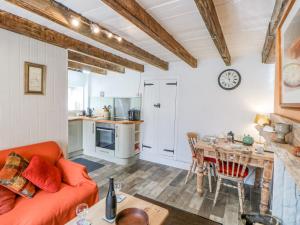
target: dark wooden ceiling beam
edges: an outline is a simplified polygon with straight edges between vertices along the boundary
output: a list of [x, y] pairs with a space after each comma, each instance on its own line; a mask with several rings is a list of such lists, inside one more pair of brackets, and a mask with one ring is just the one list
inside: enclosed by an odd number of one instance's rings
[[0, 27], [7, 30], [24, 35], [31, 38], [35, 39], [67, 49], [70, 49], [90, 55], [125, 67], [134, 70], [141, 72], [144, 72], [144, 65], [137, 63], [113, 54], [83, 42], [70, 37], [28, 20], [12, 14], [2, 10], [0, 10]]
[[81, 63], [86, 64], [93, 66], [99, 67], [100, 68], [105, 69], [116, 72], [121, 73], [125, 73], [125, 68], [122, 66], [110, 63], [84, 54], [68, 50], [68, 59], [74, 61]]
[[[90, 24], [96, 24], [95, 22], [89, 20], [76, 12], [53, 0], [5, 0], [25, 9], [48, 19], [80, 34], [99, 42], [117, 50], [141, 60], [164, 70], [168, 70], [168, 62], [164, 61], [126, 40], [119, 41], [115, 38], [109, 38], [105, 31], [111, 32], [105, 28], [97, 24], [101, 30], [103, 30], [96, 34], [93, 34], [91, 31]], [[76, 18], [81, 21], [80, 26], [76, 27], [72, 26], [71, 23], [71, 18]]]
[[224, 62], [227, 66], [231, 65], [231, 57], [228, 49], [226, 43], [222, 30], [217, 14], [213, 1], [214, 0], [194, 0], [200, 13], [213, 40], [215, 45], [217, 48]]
[[68, 63], [68, 69], [76, 71], [84, 72], [86, 71], [102, 75], [107, 75], [107, 71], [101, 68], [99, 68], [83, 64], [78, 62], [72, 61], [69, 60]]
[[179, 43], [149, 14], [134, 0], [101, 0], [105, 3], [118, 13], [127, 19], [151, 37], [161, 44], [166, 48], [184, 61], [192, 67], [195, 68], [197, 67], [197, 60]]
[[289, 4], [292, 0], [276, 0], [274, 8], [272, 15], [271, 20], [269, 23], [262, 52], [262, 62], [265, 63], [275, 63], [275, 48], [276, 32], [281, 20], [283, 17], [284, 12]]

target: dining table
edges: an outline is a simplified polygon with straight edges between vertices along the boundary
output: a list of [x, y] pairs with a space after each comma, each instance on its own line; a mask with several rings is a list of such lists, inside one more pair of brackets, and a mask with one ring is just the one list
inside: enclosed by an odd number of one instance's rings
[[255, 186], [259, 187], [260, 185], [261, 190], [260, 209], [260, 213], [264, 214], [268, 212], [269, 210], [270, 194], [270, 190], [272, 179], [273, 174], [274, 154], [273, 152], [257, 152], [254, 146], [243, 146], [241, 143], [239, 147], [239, 145], [235, 143], [229, 142], [225, 139], [217, 139], [213, 142], [207, 141], [201, 139], [196, 142], [195, 146], [197, 162], [197, 191], [201, 197], [204, 192], [203, 186], [204, 166], [204, 157], [216, 158], [216, 149], [220, 148], [239, 151], [244, 150], [252, 151], [248, 164], [250, 166], [254, 167], [256, 171], [255, 174]]

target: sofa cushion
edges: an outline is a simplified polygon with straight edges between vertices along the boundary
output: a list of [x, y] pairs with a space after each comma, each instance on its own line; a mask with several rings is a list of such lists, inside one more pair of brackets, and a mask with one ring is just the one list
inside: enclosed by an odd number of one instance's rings
[[40, 189], [32, 199], [22, 198], [18, 198], [15, 205], [14, 209], [5, 214], [0, 217], [1, 225], [63, 225], [70, 220], [75, 217], [76, 206], [81, 203], [86, 203], [90, 206], [97, 202], [98, 198], [98, 190], [96, 184], [86, 183], [79, 186], [73, 187], [66, 184], [62, 183], [59, 191], [55, 193], [48, 193]]
[[16, 194], [8, 189], [4, 187], [0, 186], [0, 215], [1, 215], [8, 212], [9, 211], [14, 208], [16, 196]]
[[0, 168], [3, 166], [8, 155], [12, 152], [14, 152], [21, 155], [27, 159], [30, 160], [34, 155], [38, 155], [52, 164], [55, 164], [62, 156], [62, 152], [60, 148], [56, 142], [50, 141], [51, 142], [46, 142], [25, 146], [19, 147], [3, 150], [0, 151]]
[[0, 184], [5, 187], [6, 187], [12, 191], [23, 196], [31, 198], [34, 195], [35, 191], [35, 187], [32, 183], [22, 176], [22, 172], [26, 169], [29, 164], [29, 163], [26, 159], [19, 155], [13, 152], [11, 152], [8, 156], [5, 163], [4, 167], [1, 169], [0, 174]]
[[62, 178], [61, 177], [61, 173], [59, 169], [50, 163], [38, 156], [33, 156], [30, 162], [28, 167], [23, 171], [22, 176], [33, 183], [36, 186], [45, 191], [50, 192], [56, 192], [59, 190], [61, 183]]
[[91, 182], [91, 179], [88, 174], [87, 171], [86, 167], [82, 165], [63, 158], [62, 158], [57, 162], [56, 166], [62, 171], [63, 175], [63, 182], [68, 184], [72, 186], [77, 186], [82, 184], [83, 183], [88, 181]]

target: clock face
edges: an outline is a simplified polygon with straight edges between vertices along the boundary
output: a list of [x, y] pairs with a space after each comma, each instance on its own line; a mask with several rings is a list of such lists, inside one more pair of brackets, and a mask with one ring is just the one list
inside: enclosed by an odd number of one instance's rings
[[239, 86], [239, 85], [241, 81], [241, 77], [238, 71], [231, 69], [227, 69], [220, 74], [218, 78], [218, 82], [220, 87], [226, 90], [232, 90]]

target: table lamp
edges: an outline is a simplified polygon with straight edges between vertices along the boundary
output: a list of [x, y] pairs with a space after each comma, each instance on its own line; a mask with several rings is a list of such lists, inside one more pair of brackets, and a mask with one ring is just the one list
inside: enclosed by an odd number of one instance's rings
[[[256, 114], [254, 121], [254, 123], [262, 127], [266, 125], [269, 125], [270, 124], [270, 120], [268, 116], [261, 114]], [[259, 131], [259, 143], [261, 143], [261, 135]]]
[[261, 114], [256, 114], [254, 121], [254, 123], [258, 124], [260, 126], [269, 125], [270, 123], [270, 118], [269, 120], [268, 116]]

